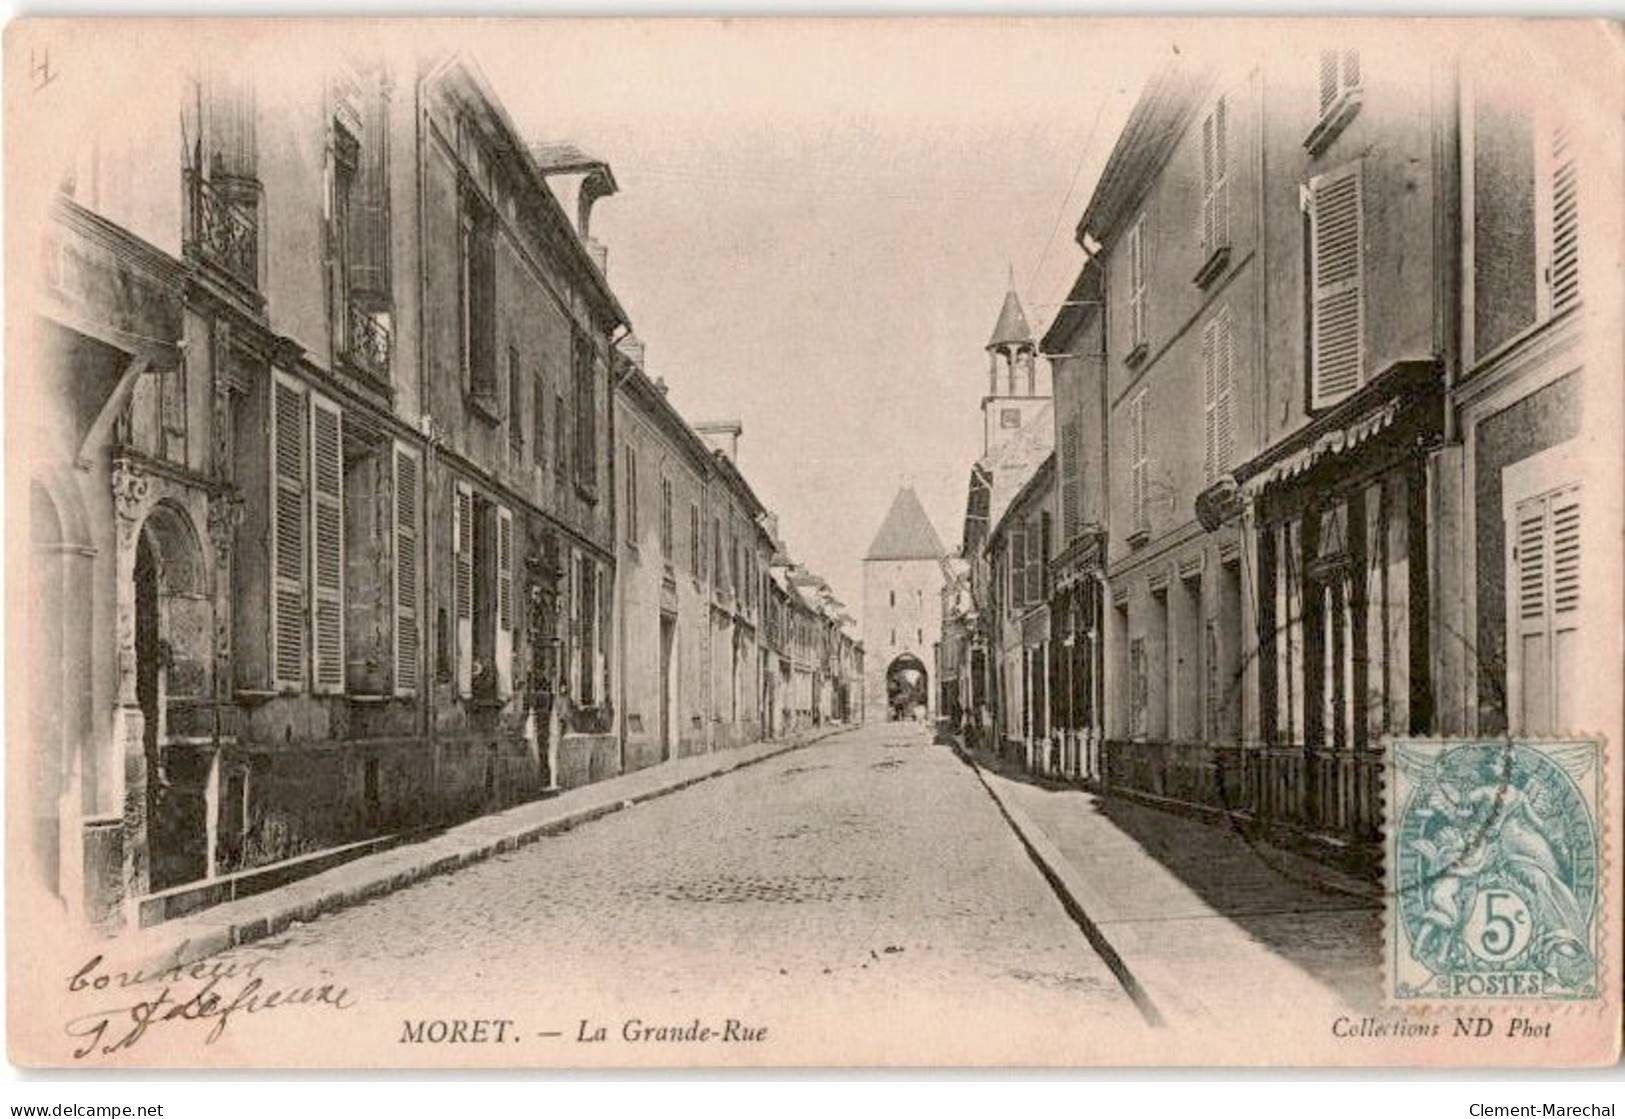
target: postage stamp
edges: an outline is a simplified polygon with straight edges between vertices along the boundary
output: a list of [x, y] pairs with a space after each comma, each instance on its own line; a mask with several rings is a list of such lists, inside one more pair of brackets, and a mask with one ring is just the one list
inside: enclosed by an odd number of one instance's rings
[[1399, 739], [1393, 743], [1387, 827], [1390, 900], [1386, 916], [1388, 997], [1398, 1004], [1431, 1001], [1588, 1001], [1600, 998], [1604, 954], [1601, 808], [1604, 778], [1600, 740]]

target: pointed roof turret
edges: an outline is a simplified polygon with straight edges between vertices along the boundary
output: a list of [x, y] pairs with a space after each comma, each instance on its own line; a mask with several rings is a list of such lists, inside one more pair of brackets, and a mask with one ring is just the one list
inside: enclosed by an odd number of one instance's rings
[[946, 552], [912, 486], [903, 486], [899, 491], [865, 558], [867, 560], [901, 560], [924, 559], [939, 560]]
[[986, 348], [990, 350], [1008, 346], [1034, 346], [1034, 338], [1015, 288], [1012, 268], [1010, 273], [1007, 293], [998, 319]]

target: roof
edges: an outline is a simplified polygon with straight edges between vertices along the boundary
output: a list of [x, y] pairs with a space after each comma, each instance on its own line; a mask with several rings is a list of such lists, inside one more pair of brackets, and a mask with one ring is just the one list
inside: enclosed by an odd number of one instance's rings
[[1034, 339], [1019, 298], [1012, 285], [1007, 293], [998, 319], [986, 348], [991, 349], [1007, 345], [1031, 345]]
[[898, 492], [888, 513], [865, 556], [865, 560], [881, 560], [940, 559], [946, 551], [912, 487], [903, 486]]

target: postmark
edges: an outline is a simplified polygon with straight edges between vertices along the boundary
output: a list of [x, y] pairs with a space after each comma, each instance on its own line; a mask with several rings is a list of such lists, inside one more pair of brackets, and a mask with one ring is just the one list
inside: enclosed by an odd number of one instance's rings
[[1389, 898], [1386, 916], [1386, 996], [1395, 1003], [1586, 1002], [1602, 998], [1604, 940], [1602, 807], [1604, 774], [1600, 739], [1553, 740], [1459, 739], [1396, 739], [1390, 744], [1392, 763], [1385, 832]]

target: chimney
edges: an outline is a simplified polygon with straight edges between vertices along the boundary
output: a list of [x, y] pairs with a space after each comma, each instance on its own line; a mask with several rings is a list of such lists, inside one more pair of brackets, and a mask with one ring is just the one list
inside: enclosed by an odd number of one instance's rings
[[742, 424], [737, 420], [721, 420], [693, 424], [694, 429], [712, 449], [720, 451], [725, 454], [730, 461], [737, 463], [737, 445], [742, 432]]

